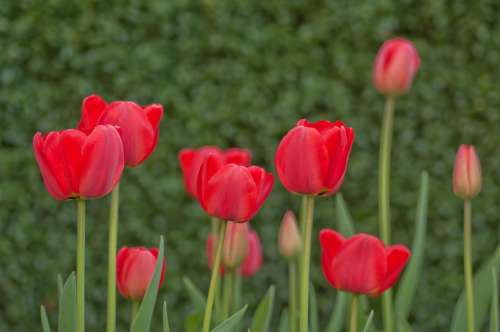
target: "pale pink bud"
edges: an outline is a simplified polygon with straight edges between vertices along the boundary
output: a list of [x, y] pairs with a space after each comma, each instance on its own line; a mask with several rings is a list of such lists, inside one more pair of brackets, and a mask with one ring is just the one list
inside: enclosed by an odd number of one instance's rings
[[239, 266], [243, 261], [247, 255], [248, 249], [248, 239], [249, 227], [248, 223], [238, 223], [228, 222], [227, 228], [224, 241], [223, 252], [223, 260], [224, 266], [229, 269], [233, 269]]
[[462, 144], [458, 149], [455, 160], [453, 176], [453, 191], [457, 196], [467, 200], [474, 198], [480, 191], [482, 185], [480, 161], [475, 151], [474, 146]]
[[288, 210], [283, 217], [279, 232], [278, 239], [278, 245], [281, 255], [287, 258], [291, 258], [300, 252], [301, 248], [301, 239], [299, 231], [297, 225], [295, 216], [293, 212]]

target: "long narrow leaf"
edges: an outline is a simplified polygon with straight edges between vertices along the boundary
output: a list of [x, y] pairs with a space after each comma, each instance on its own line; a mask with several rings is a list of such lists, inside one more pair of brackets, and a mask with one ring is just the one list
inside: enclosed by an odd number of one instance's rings
[[352, 299], [351, 295], [349, 293], [338, 291], [337, 294], [333, 313], [332, 314], [326, 330], [328, 332], [338, 332], [342, 331], [342, 327], [343, 327], [346, 314], [347, 307], [347, 303], [350, 303]]
[[310, 331], [313, 332], [318, 332], [318, 316], [317, 299], [315, 289], [313, 284], [311, 282], [310, 287]]
[[271, 285], [268, 290], [265, 296], [261, 301], [258, 306], [255, 314], [252, 321], [251, 330], [253, 332], [268, 332], [272, 316], [273, 307], [274, 303], [275, 289], [274, 285]]
[[163, 236], [160, 239], [158, 256], [153, 276], [143, 299], [136, 317], [132, 323], [131, 332], [149, 332], [151, 321], [158, 292], [159, 285], [162, 269], [164, 253], [164, 245]]
[[290, 330], [289, 321], [288, 310], [286, 309], [285, 308], [282, 312], [280, 319], [278, 330], [278, 332], [289, 332]]
[[400, 286], [398, 289], [396, 297], [396, 310], [401, 317], [406, 319], [408, 317], [421, 274], [425, 249], [427, 221], [428, 199], [429, 181], [427, 172], [422, 172], [421, 177], [420, 190], [417, 210], [415, 224], [415, 235], [412, 250], [412, 256], [407, 268], [402, 278]]
[[413, 330], [411, 326], [407, 321], [405, 318], [400, 315], [397, 315], [397, 327], [398, 325], [397, 331], [402, 332], [413, 332]]
[[62, 296], [63, 290], [63, 280], [61, 274], [58, 274], [57, 277], [57, 281], [58, 295], [59, 300], [61, 296]]
[[336, 216], [338, 229], [342, 235], [349, 237], [354, 235], [355, 231], [354, 224], [353, 226], [352, 218], [349, 212], [345, 201], [341, 193], [335, 194], [336, 205]]
[[167, 310], [167, 304], [165, 300], [163, 303], [163, 332], [170, 332], [169, 322]]
[[[492, 295], [492, 280], [491, 270], [494, 269], [498, 272], [500, 268], [500, 246], [498, 246], [493, 254], [482, 266], [475, 275], [473, 284], [474, 288], [475, 327], [476, 331], [480, 331], [485, 322], [487, 316], [489, 305]], [[466, 332], [466, 313], [465, 292], [463, 291], [455, 307], [454, 313], [450, 330], [452, 332]]]
[[212, 330], [212, 332], [230, 332], [235, 330], [243, 318], [247, 308], [246, 304], [244, 307], [234, 314], [227, 319], [225, 320]]
[[187, 332], [199, 332], [201, 329], [203, 311], [202, 313], [196, 312], [191, 312], [186, 318], [184, 324], [184, 331]]
[[59, 301], [59, 311], [58, 328], [58, 332], [74, 332], [76, 329], [76, 283], [75, 274], [76, 273], [72, 272], [64, 284]]
[[374, 313], [373, 310], [371, 310], [365, 325], [363, 329], [363, 332], [367, 332], [371, 331], [371, 328], [373, 316]]
[[42, 327], [42, 331], [45, 332], [51, 332], [51, 330], [46, 312], [45, 307], [42, 305], [41, 304], [40, 310]]
[[492, 295], [492, 299], [490, 313], [490, 332], [499, 332], [499, 328], [498, 313], [499, 309], [498, 298], [498, 293], [497, 274], [495, 269], [492, 269], [492, 288], [493, 290]]
[[203, 312], [204, 312], [206, 301], [205, 297], [202, 293], [192, 281], [186, 276], [183, 279], [184, 284], [192, 303], [194, 306], [196, 311]]

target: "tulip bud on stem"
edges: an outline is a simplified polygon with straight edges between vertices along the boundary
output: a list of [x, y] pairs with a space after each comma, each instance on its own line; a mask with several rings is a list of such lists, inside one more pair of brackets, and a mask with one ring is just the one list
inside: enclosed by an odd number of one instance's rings
[[465, 200], [464, 203], [464, 264], [465, 286], [466, 290], [467, 324], [467, 332], [474, 332], [475, 327], [474, 318], [474, 300], [473, 279], [471, 249], [472, 245], [471, 232], [472, 234], [471, 217], [471, 200]]
[[204, 315], [203, 325], [202, 332], [208, 332], [210, 328], [211, 319], [214, 300], [216, 289], [217, 280], [219, 275], [223, 244], [226, 231], [227, 222], [220, 222], [219, 232], [213, 266], [212, 265], [211, 277], [205, 310]]
[[107, 332], [114, 332], [116, 328], [116, 258], [117, 244], [118, 222], [119, 200], [119, 184], [117, 184], [111, 194], [110, 211], [109, 224], [108, 247], [108, 282], [107, 289], [108, 287], [107, 302]]
[[350, 320], [350, 324], [349, 331], [352, 332], [357, 332], [358, 314], [358, 299], [359, 295], [353, 293], [351, 305]]
[[303, 242], [303, 250], [301, 258], [302, 260], [300, 268], [301, 270], [301, 276], [300, 280], [301, 284], [300, 289], [300, 332], [308, 332], [308, 320], [309, 288], [310, 255], [311, 249], [311, 239], [314, 210], [314, 196], [303, 195], [301, 214], [301, 226]]
[[77, 199], [77, 235], [76, 274], [76, 299], [77, 303], [76, 326], [76, 332], [85, 332], [85, 313], [84, 309], [85, 301], [85, 252], [85, 208], [86, 202], [82, 199]]

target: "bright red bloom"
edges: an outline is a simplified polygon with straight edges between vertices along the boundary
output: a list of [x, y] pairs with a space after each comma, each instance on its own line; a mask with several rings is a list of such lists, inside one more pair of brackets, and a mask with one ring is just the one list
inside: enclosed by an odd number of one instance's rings
[[62, 200], [70, 198], [96, 198], [106, 195], [113, 189], [120, 179], [124, 166], [124, 155], [122, 142], [119, 132], [115, 127], [108, 125], [99, 125], [88, 135], [79, 130], [71, 129], [60, 131], [53, 131], [43, 136], [39, 131], [34, 135], [33, 142], [34, 153], [46, 187], [48, 191], [55, 199]]
[[82, 104], [82, 116], [77, 128], [86, 132], [92, 131], [95, 126], [99, 124], [109, 124], [119, 126], [124, 148], [125, 164], [131, 167], [137, 166], [147, 159], [154, 150], [157, 144], [159, 132], [159, 123], [163, 116], [163, 107], [159, 104], [153, 104], [143, 107], [131, 101], [115, 101], [108, 104], [100, 97], [96, 95], [92, 95], [85, 98]]
[[357, 234], [348, 239], [344, 239], [340, 234], [330, 229], [323, 229], [320, 233], [320, 241], [322, 249], [322, 267], [324, 276], [334, 288], [354, 293], [365, 294], [375, 297], [392, 287], [397, 281], [411, 254], [409, 250], [403, 245], [394, 245], [385, 247], [382, 241], [375, 237], [367, 234]]
[[275, 155], [275, 165], [279, 177], [283, 185], [288, 191], [301, 194], [316, 195], [332, 195], [338, 192], [342, 184], [348, 164], [349, 156], [354, 139], [354, 131], [339, 121], [333, 123], [325, 120], [311, 123], [304, 119], [298, 121], [295, 127], [290, 130], [280, 142]]
[[[122, 247], [117, 254], [117, 267], [116, 271], [117, 281], [117, 286], [120, 293], [124, 298], [135, 300], [141, 300], [144, 296], [154, 273], [155, 266], [158, 256], [158, 248], [130, 247]], [[159, 289], [162, 285], [164, 280], [166, 266], [164, 259], [160, 278]]]
[[271, 191], [273, 186], [274, 179], [272, 174], [257, 166], [243, 166], [232, 163], [223, 165], [218, 157], [210, 155], [202, 165], [198, 174], [197, 198], [203, 209], [211, 216], [217, 217], [227, 221], [238, 222], [246, 222], [253, 218], [260, 208]]
[[179, 162], [183, 173], [184, 184], [186, 190], [191, 196], [196, 197], [197, 183], [197, 177], [201, 166], [210, 154], [214, 156], [214, 157], [219, 159], [221, 164], [225, 165], [226, 164], [233, 163], [238, 165], [249, 166], [251, 161], [251, 153], [248, 149], [233, 148], [222, 150], [215, 146], [205, 146], [197, 149], [186, 148], [181, 150], [178, 155]]
[[381, 93], [391, 95], [399, 95], [404, 93], [410, 88], [413, 79], [420, 66], [420, 59], [417, 50], [411, 42], [403, 38], [395, 38], [385, 42], [379, 50], [374, 63], [373, 72], [373, 81], [375, 86]]

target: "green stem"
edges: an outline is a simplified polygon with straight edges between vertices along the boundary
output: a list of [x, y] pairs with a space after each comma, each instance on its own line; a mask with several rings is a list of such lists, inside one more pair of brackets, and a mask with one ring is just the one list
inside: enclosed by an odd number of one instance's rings
[[[390, 163], [393, 125], [395, 96], [388, 96], [386, 100], [381, 136], [379, 159], [379, 209], [379, 219], [380, 235], [385, 244], [390, 244]], [[384, 330], [386, 332], [393, 332], [392, 303], [392, 293], [389, 289], [382, 295]]]
[[110, 209], [109, 224], [108, 247], [108, 284], [107, 288], [108, 292], [107, 297], [107, 332], [114, 332], [116, 328], [116, 256], [117, 244], [118, 222], [119, 200], [119, 183], [112, 192], [111, 197]]
[[241, 307], [241, 298], [242, 286], [241, 275], [238, 270], [235, 274], [234, 279], [234, 291], [233, 289], [234, 298], [232, 308], [233, 311], [238, 311]]
[[216, 252], [212, 268], [210, 284], [204, 316], [202, 332], [208, 332], [210, 327], [212, 312], [214, 301], [217, 280], [219, 275], [221, 259], [222, 250], [227, 223], [228, 222], [220, 222], [219, 233]]
[[310, 253], [311, 249], [311, 240], [314, 206], [314, 196], [305, 196], [305, 208], [304, 219], [305, 227], [303, 235], [303, 250], [301, 270], [300, 305], [300, 332], [308, 332], [308, 320], [309, 288]]
[[358, 295], [353, 293], [351, 305], [350, 320], [350, 324], [349, 331], [352, 332], [357, 332], [358, 314]]
[[472, 245], [471, 232], [472, 234], [471, 217], [471, 200], [465, 200], [464, 203], [464, 270], [465, 280], [466, 296], [467, 318], [467, 322], [468, 332], [474, 332], [475, 327], [474, 316], [474, 302], [473, 279], [471, 249]]
[[223, 279], [224, 283], [223, 297], [222, 308], [222, 320], [224, 320], [228, 318], [229, 317], [231, 300], [232, 300], [232, 295], [234, 288], [234, 274], [235, 274], [234, 270], [226, 270], [226, 273]]
[[85, 312], [84, 308], [85, 302], [85, 241], [85, 206], [86, 202], [82, 199], [77, 199], [77, 245], [76, 266], [77, 264], [76, 285], [77, 313], [76, 315], [77, 327], [77, 332], [85, 332]]
[[131, 307], [131, 312], [130, 327], [131, 331], [132, 329], [133, 323], [136, 317], [139, 310], [139, 308], [140, 302], [137, 300], [132, 300]]
[[[216, 322], [222, 322], [222, 308], [220, 284], [220, 278], [217, 278], [216, 283], [214, 306], [215, 318]], [[212, 257], [212, 261], [213, 263], [217, 244], [217, 238], [220, 222], [219, 218], [211, 217], [211, 233], [213, 236], [214, 242], [212, 245], [212, 252], [210, 253]]]
[[297, 279], [296, 256], [289, 260], [289, 310], [290, 328], [290, 332], [297, 332], [297, 321], [296, 317], [297, 311]]

